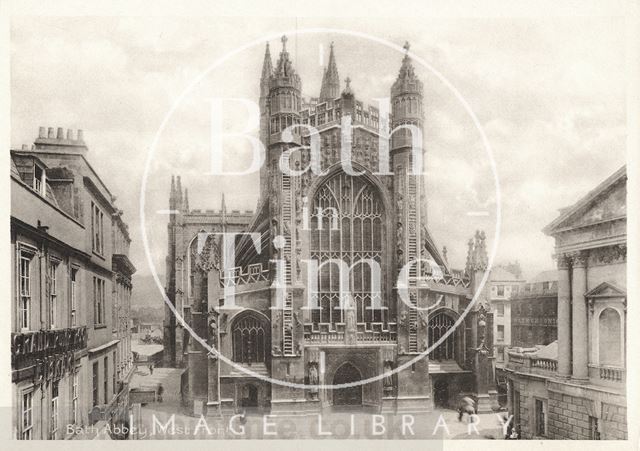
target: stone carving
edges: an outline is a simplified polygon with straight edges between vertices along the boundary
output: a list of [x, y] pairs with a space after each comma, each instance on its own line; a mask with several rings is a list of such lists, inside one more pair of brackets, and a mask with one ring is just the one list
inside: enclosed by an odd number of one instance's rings
[[587, 263], [589, 254], [587, 252], [579, 251], [581, 252], [576, 252], [571, 254], [570, 256], [572, 261], [572, 264], [574, 268], [583, 268], [587, 266]]
[[220, 317], [220, 321], [219, 328], [220, 333], [222, 334], [226, 333], [227, 329], [227, 325], [228, 315], [227, 313], [223, 313]]
[[301, 248], [301, 244], [298, 240], [296, 247], [295, 267], [296, 273], [296, 280], [300, 281], [301, 269], [301, 254], [302, 250]]
[[274, 243], [274, 239], [279, 235], [278, 222], [276, 219], [272, 219], [270, 228], [271, 238], [272, 251], [272, 255], [279, 255], [279, 249], [277, 249]]
[[565, 270], [569, 268], [571, 261], [571, 260], [568, 255], [564, 254], [562, 254], [557, 256], [557, 266], [559, 270]]
[[274, 331], [278, 329], [280, 322], [281, 317], [281, 313], [279, 312], [277, 312], [272, 319], [272, 327], [274, 330]]
[[590, 251], [589, 265], [604, 265], [616, 263], [621, 263], [626, 261], [627, 248], [625, 243], [620, 245], [617, 245], [594, 249]]
[[308, 384], [316, 387], [310, 387], [309, 391], [312, 399], [317, 399], [318, 394], [318, 390], [317, 386], [319, 383], [318, 366], [317, 362], [309, 362], [307, 371], [308, 375]]
[[217, 316], [215, 312], [210, 312], [209, 317], [209, 341], [213, 346], [217, 346], [218, 328], [218, 324], [216, 316]]
[[466, 266], [466, 270], [469, 275], [476, 271], [486, 271], [488, 264], [488, 257], [486, 249], [486, 236], [484, 232], [477, 230], [474, 237], [468, 241], [468, 250]]
[[198, 254], [196, 247], [192, 247], [192, 259], [195, 263], [195, 268], [203, 273], [207, 273], [214, 269], [218, 271], [220, 270], [220, 249], [213, 236], [208, 236], [201, 252]]
[[387, 393], [393, 391], [393, 379], [392, 370], [393, 372], [392, 362], [388, 360], [384, 362], [384, 369], [383, 367], [384, 375], [383, 382], [384, 392]]
[[400, 324], [403, 329], [406, 329], [407, 327], [408, 316], [406, 311], [403, 311], [400, 316]]
[[424, 328], [428, 326], [428, 316], [424, 311], [420, 311], [418, 313], [420, 318], [420, 322]]

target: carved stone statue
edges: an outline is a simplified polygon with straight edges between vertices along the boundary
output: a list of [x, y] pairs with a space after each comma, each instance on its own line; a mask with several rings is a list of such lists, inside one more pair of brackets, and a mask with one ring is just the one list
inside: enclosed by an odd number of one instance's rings
[[385, 392], [389, 392], [393, 390], [393, 379], [392, 370], [393, 370], [391, 361], [385, 361], [384, 363], [384, 367], [383, 372], [384, 370], [383, 384], [384, 390]]
[[[316, 362], [310, 362], [308, 366], [308, 377], [309, 385], [313, 385], [317, 386], [319, 384], [319, 380], [317, 364]], [[310, 392], [313, 399], [317, 398], [318, 391], [318, 387], [311, 387]]]
[[347, 330], [350, 331], [355, 330], [356, 326], [355, 310], [352, 306], [348, 306], [350, 307], [346, 309], [346, 318], [345, 325]]
[[227, 313], [223, 313], [220, 317], [220, 323], [219, 327], [220, 333], [226, 333], [227, 325], [228, 314]]
[[408, 318], [406, 310], [401, 313], [400, 320], [400, 325], [404, 328], [408, 327], [407, 326], [407, 320]]

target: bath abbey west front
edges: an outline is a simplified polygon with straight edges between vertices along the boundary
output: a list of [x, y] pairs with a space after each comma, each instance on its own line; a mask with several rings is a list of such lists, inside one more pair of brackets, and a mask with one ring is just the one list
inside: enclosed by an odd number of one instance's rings
[[[291, 62], [284, 37], [275, 67], [267, 44], [260, 82], [261, 138], [267, 152], [260, 176], [261, 195], [255, 212], [228, 211], [223, 199], [221, 210], [191, 210], [180, 177], [171, 182], [170, 209], [174, 211], [168, 226], [167, 296], [195, 332], [237, 365], [229, 365], [192, 338], [167, 307], [164, 328], [166, 365], [187, 367], [186, 400], [196, 410], [211, 414], [230, 413], [246, 408], [272, 412], [318, 412], [331, 407], [359, 406], [382, 412], [418, 412], [440, 407], [455, 407], [461, 395], [476, 396], [481, 412], [495, 404], [492, 323], [484, 288], [465, 319], [436, 349], [398, 372], [365, 384], [334, 389], [295, 388], [266, 381], [262, 376], [294, 384], [339, 385], [377, 377], [415, 359], [451, 329], [469, 305], [488, 267], [484, 233], [478, 231], [469, 242], [465, 271], [449, 268], [445, 250], [437, 249], [427, 227], [423, 176], [414, 175], [410, 129], [401, 126], [388, 141], [390, 175], [379, 175], [380, 122], [389, 120], [391, 129], [407, 124], [423, 129], [423, 88], [407, 52], [390, 91], [391, 111], [387, 116], [358, 100], [348, 78], [342, 89], [333, 44], [318, 99], [301, 97], [301, 80]], [[302, 175], [285, 174], [279, 167], [280, 156], [289, 149], [307, 145], [318, 138], [322, 176], [306, 170]], [[260, 253], [248, 235], [236, 240], [235, 268], [223, 270], [220, 239], [211, 232], [246, 232], [260, 235]], [[293, 170], [308, 168], [312, 159], [308, 149], [291, 152], [288, 163]], [[401, 300], [396, 281], [406, 262], [416, 262], [408, 267], [407, 296]], [[340, 286], [340, 268], [336, 261], [344, 261], [348, 270], [348, 294]], [[342, 149], [350, 145], [352, 171], [346, 171], [341, 161]], [[381, 268], [381, 284], [372, 290], [372, 260]], [[225, 288], [235, 290], [235, 308], [225, 308]], [[351, 135], [341, 135], [341, 119], [351, 116]], [[287, 285], [285, 297], [278, 303], [276, 277]], [[283, 130], [295, 124], [292, 140], [283, 138]], [[317, 262], [318, 272], [311, 272], [309, 261]], [[304, 125], [316, 128], [314, 137]]]

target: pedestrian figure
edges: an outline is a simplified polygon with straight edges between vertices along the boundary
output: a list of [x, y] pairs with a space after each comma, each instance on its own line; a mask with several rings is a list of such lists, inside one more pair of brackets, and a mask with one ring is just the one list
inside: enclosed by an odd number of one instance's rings
[[503, 422], [508, 421], [509, 421], [507, 427], [505, 437], [506, 441], [507, 440], [511, 439], [512, 434], [514, 431], [513, 422], [512, 420], [508, 420], [506, 415], [504, 416], [503, 417]]
[[469, 397], [463, 397], [460, 401], [458, 408], [458, 421], [462, 421], [462, 418], [465, 413], [468, 415], [468, 418], [477, 413], [477, 409], [474, 400]]
[[240, 415], [239, 420], [239, 424], [244, 425], [245, 425], [247, 421], [246, 414], [246, 409], [243, 409]]
[[163, 402], [163, 395], [164, 389], [161, 383], [158, 384], [157, 393], [157, 401], [161, 403]]
[[149, 366], [149, 374], [153, 374], [153, 363], [150, 363]]

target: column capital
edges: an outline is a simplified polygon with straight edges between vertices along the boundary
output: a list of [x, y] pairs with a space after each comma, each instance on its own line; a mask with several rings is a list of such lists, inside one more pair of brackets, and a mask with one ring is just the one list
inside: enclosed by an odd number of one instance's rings
[[571, 261], [574, 268], [585, 268], [587, 265], [588, 258], [589, 254], [588, 251], [578, 251], [570, 254]]
[[557, 268], [560, 270], [564, 270], [568, 269], [571, 263], [571, 259], [570, 255], [566, 254], [556, 254], [555, 257], [557, 264]]

